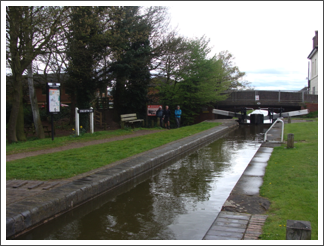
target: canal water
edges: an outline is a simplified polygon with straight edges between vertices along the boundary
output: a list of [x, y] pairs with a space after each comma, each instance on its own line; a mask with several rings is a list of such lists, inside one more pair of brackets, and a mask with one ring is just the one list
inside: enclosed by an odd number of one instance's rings
[[263, 133], [267, 130], [261, 126], [242, 126], [222, 138], [191, 153], [161, 167], [145, 175], [117, 188], [112, 192], [104, 194], [45, 224], [17, 238], [21, 240], [201, 240], [204, 236], [216, 218], [231, 191], [260, 146], [263, 140]]

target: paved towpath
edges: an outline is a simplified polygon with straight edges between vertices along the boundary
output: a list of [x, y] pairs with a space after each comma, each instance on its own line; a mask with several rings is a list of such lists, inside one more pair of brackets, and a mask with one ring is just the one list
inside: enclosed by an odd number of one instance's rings
[[267, 217], [267, 215], [262, 214], [270, 207], [270, 202], [266, 199], [259, 196], [259, 189], [263, 182], [263, 178], [268, 161], [275, 146], [280, 146], [281, 135], [281, 123], [277, 123], [269, 132], [268, 137], [267, 135], [268, 142], [263, 142], [261, 146], [256, 153], [248, 165], [227, 199], [217, 217], [204, 237], [203, 240], [258, 240], [260, 235], [262, 234], [262, 227]]

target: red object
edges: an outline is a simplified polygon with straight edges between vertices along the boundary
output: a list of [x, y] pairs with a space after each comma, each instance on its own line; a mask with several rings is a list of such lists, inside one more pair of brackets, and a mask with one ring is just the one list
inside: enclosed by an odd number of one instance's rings
[[162, 105], [148, 105], [147, 111], [147, 115], [150, 116], [156, 116], [156, 112], [159, 108], [161, 106], [162, 108]]

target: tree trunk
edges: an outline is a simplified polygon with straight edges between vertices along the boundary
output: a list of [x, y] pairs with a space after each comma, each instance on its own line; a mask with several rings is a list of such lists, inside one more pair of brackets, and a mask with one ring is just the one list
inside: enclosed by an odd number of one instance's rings
[[20, 102], [19, 111], [17, 121], [16, 128], [16, 132], [17, 140], [20, 141], [26, 141], [27, 139], [24, 130], [24, 115], [23, 104], [22, 97], [21, 95]]
[[22, 87], [21, 80], [22, 76], [19, 74], [15, 73], [14, 69], [13, 72], [13, 89], [12, 104], [12, 108], [10, 114], [8, 125], [8, 142], [10, 143], [17, 142], [17, 137], [16, 133], [17, 121], [20, 107], [20, 103], [22, 95]]
[[28, 79], [29, 93], [32, 111], [33, 115], [33, 119], [36, 133], [36, 136], [41, 139], [45, 138], [45, 136], [39, 112], [38, 104], [37, 103], [37, 99], [34, 86], [33, 80], [32, 67], [32, 62], [28, 67], [27, 69], [28, 73]]

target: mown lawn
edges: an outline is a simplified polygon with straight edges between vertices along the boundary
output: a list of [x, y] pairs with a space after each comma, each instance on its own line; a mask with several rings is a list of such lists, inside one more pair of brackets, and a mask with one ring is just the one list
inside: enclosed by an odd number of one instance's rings
[[[105, 139], [117, 136], [128, 135], [132, 134], [135, 131], [128, 129], [124, 130], [120, 129], [113, 131], [104, 131], [94, 132], [93, 134], [87, 133], [81, 135], [77, 137], [75, 135], [71, 130], [71, 136], [55, 137], [53, 141], [52, 138], [39, 139], [31, 140], [23, 142], [19, 142], [10, 144], [6, 144], [6, 155], [21, 153], [22, 152], [28, 152], [47, 149], [64, 146], [72, 143], [79, 142], [85, 142], [95, 140]], [[143, 128], [138, 128], [134, 130], [139, 130]]]
[[45, 154], [12, 161], [6, 163], [6, 179], [39, 180], [44, 180], [68, 178], [109, 164], [114, 162], [143, 152], [163, 145], [208, 129], [219, 125], [222, 123], [203, 122], [198, 124], [190, 126], [182, 127], [178, 129], [167, 130], [153, 134], [100, 144], [88, 146], [80, 148], [67, 150], [50, 154]]
[[287, 220], [299, 220], [311, 222], [312, 232], [311, 239], [318, 240], [318, 146], [318, 121], [309, 122], [285, 124], [285, 140], [287, 140], [287, 133], [294, 133], [294, 148], [287, 149], [285, 143], [280, 147], [275, 147], [267, 166], [263, 184], [260, 190], [260, 195], [269, 199], [271, 203], [270, 209], [267, 211], [268, 217], [263, 228], [262, 240], [285, 240], [286, 236], [286, 224]]

